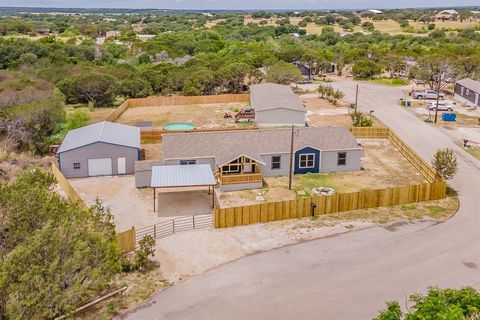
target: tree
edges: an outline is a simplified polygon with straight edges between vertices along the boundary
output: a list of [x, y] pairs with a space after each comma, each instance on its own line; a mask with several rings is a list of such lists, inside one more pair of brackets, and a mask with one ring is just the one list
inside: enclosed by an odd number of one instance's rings
[[449, 180], [453, 178], [457, 171], [457, 159], [455, 154], [453, 150], [447, 148], [445, 149], [441, 149], [436, 152], [432, 161], [432, 165], [436, 172], [438, 176], [446, 180]]
[[149, 82], [145, 79], [137, 77], [131, 77], [121, 81], [118, 83], [116, 92], [117, 94], [126, 98], [143, 98], [153, 94], [152, 88]]
[[382, 70], [381, 66], [369, 59], [364, 59], [355, 63], [353, 67], [352, 68], [352, 72], [355, 77], [361, 79], [368, 79], [373, 77], [376, 75], [380, 74]]
[[116, 79], [110, 75], [92, 72], [79, 75], [80, 76], [69, 77], [62, 80], [57, 83], [57, 86], [61, 92], [65, 95], [68, 103], [92, 103], [96, 106], [110, 106], [113, 101], [115, 89]]
[[373, 32], [375, 29], [375, 27], [373, 23], [368, 21], [367, 21], [363, 23], [362, 22], [361, 28], [362, 26], [362, 29], [368, 32]]
[[466, 287], [459, 289], [442, 289], [431, 287], [426, 295], [418, 294], [411, 295], [409, 301], [415, 304], [406, 312], [402, 312], [398, 301], [387, 302], [387, 309], [382, 311], [374, 320], [409, 320], [420, 319], [424, 320], [453, 319], [457, 320], [479, 319], [480, 313], [480, 293], [475, 289], [471, 287]]
[[0, 186], [0, 238], [2, 242], [0, 249], [0, 299], [4, 308], [0, 308], [0, 318], [7, 316], [12, 319], [39, 319], [54, 318], [63, 314], [70, 314], [81, 304], [98, 292], [108, 284], [114, 274], [119, 271], [119, 252], [112, 215], [98, 202], [89, 209], [81, 209], [78, 205], [65, 199], [53, 190], [55, 182], [53, 175], [40, 169], [25, 171], [14, 183]]
[[302, 78], [301, 72], [299, 71], [297, 67], [292, 64], [283, 61], [279, 61], [268, 68], [266, 78], [267, 82], [282, 84], [291, 84], [289, 83], [300, 81]]
[[[439, 54], [430, 55], [421, 59], [418, 64], [417, 77], [428, 82], [431, 89], [435, 90], [439, 93], [448, 82], [449, 79], [453, 77], [453, 70], [452, 65], [447, 57]], [[438, 117], [438, 107], [440, 96], [441, 95], [437, 95], [437, 100], [435, 112], [435, 117], [434, 122], [437, 123]]]

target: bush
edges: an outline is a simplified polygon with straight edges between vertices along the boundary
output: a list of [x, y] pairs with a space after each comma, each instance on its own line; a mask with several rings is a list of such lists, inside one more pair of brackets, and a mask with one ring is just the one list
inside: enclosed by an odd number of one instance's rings
[[357, 113], [353, 113], [351, 116], [353, 122], [353, 126], [356, 127], [371, 127], [373, 124], [373, 120], [369, 118], [364, 114], [360, 112], [355, 112]]
[[144, 271], [148, 269], [151, 264], [151, 262], [149, 258], [154, 256], [156, 240], [152, 236], [148, 235], [140, 239], [139, 245], [139, 249], [133, 254], [123, 254], [121, 261], [121, 267], [123, 272]]

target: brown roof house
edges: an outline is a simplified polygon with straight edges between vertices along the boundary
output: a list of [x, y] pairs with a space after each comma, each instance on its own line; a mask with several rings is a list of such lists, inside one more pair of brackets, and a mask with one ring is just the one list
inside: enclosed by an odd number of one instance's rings
[[442, 10], [435, 15], [435, 19], [444, 21], [447, 20], [456, 20], [458, 16], [458, 12], [455, 10]]
[[[278, 128], [276, 129], [266, 129], [214, 132], [182, 133], [167, 134], [163, 135], [163, 152], [165, 165], [187, 165], [208, 164], [217, 175], [221, 190], [226, 191], [262, 188], [263, 177], [278, 176], [289, 176], [290, 166], [291, 128]], [[294, 128], [294, 157], [293, 170], [294, 174], [346, 171], [353, 171], [360, 170], [361, 166], [362, 147], [346, 128], [326, 127], [324, 128]]]
[[305, 126], [305, 121], [306, 109], [302, 102], [289, 86], [270, 83], [252, 85], [250, 88], [250, 100], [251, 106], [255, 111], [255, 121], [260, 126]]

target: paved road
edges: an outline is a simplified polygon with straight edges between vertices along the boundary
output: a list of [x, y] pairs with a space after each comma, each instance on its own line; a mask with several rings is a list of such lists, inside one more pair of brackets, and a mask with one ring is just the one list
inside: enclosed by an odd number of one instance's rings
[[[424, 291], [427, 286], [457, 287], [464, 285], [480, 286], [480, 188], [480, 163], [455, 145], [446, 135], [431, 126], [420, 121], [414, 115], [396, 106], [401, 93], [397, 88], [382, 88], [366, 84], [361, 86], [359, 108], [366, 111], [374, 110], [376, 116], [393, 129], [418, 151], [428, 161], [439, 147], [453, 147], [458, 154], [460, 170], [452, 184], [460, 193], [461, 207], [459, 213], [447, 222], [436, 224], [425, 222], [406, 224], [398, 223], [387, 228], [376, 227], [309, 242], [247, 257], [197, 277], [192, 278], [153, 297], [150, 302], [120, 317], [122, 319], [340, 319], [371, 319], [383, 307], [386, 300], [398, 299], [403, 302], [406, 296], [413, 292]], [[334, 83], [345, 92], [348, 100], [353, 100], [354, 86], [352, 82]]]

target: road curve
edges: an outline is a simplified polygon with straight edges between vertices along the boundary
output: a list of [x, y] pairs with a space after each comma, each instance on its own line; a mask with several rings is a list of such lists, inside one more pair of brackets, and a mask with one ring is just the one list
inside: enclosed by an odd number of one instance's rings
[[[430, 160], [438, 148], [452, 147], [458, 155], [459, 172], [451, 184], [459, 193], [461, 205], [458, 214], [446, 222], [435, 224], [431, 222], [399, 223], [389, 227], [375, 227], [287, 247], [247, 257], [183, 282], [156, 295], [147, 303], [117, 318], [120, 319], [304, 319], [370, 319], [375, 316], [387, 300], [397, 299], [403, 302], [410, 293], [424, 291], [430, 284], [445, 287], [457, 287], [465, 285], [480, 286], [480, 163], [454, 144], [452, 140], [438, 129], [417, 119], [414, 115], [399, 107], [398, 103], [401, 93], [399, 89], [368, 84], [360, 84], [359, 109], [366, 111], [374, 110], [376, 116], [401, 136], [426, 160]], [[354, 101], [354, 82], [337, 82], [333, 85], [344, 91], [347, 100]]]

